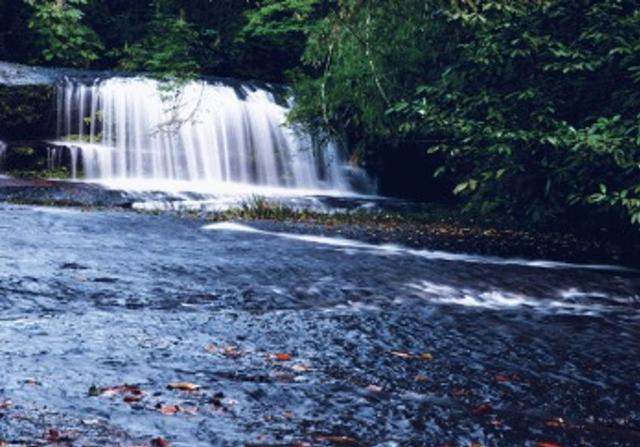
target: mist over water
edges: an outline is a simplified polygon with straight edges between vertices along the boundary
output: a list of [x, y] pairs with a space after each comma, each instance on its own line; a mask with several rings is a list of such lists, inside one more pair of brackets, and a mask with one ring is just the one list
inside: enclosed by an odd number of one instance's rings
[[319, 146], [309, 134], [285, 125], [287, 108], [277, 103], [272, 92], [247, 85], [234, 88], [228, 85], [191, 82], [175, 91], [167, 91], [158, 81], [141, 78], [111, 78], [91, 85], [69, 82], [58, 88], [58, 138], [71, 149], [72, 177], [98, 181], [127, 180], [142, 180], [154, 182], [190, 182], [208, 185], [238, 184], [347, 193], [351, 190], [346, 174], [348, 167], [336, 144], [329, 142]]

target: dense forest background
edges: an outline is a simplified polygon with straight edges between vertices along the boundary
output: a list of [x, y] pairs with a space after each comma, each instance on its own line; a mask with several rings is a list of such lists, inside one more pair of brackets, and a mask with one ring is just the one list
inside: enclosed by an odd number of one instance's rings
[[591, 225], [618, 228], [640, 224], [640, 4], [633, 0], [151, 0], [0, 0], [0, 59], [30, 64], [145, 71], [164, 79], [187, 79], [207, 74], [264, 80], [290, 85], [297, 101], [289, 119], [311, 128], [328, 130], [345, 140], [355, 161], [370, 167], [387, 185], [385, 191], [420, 198], [458, 200], [467, 211], [543, 227]]

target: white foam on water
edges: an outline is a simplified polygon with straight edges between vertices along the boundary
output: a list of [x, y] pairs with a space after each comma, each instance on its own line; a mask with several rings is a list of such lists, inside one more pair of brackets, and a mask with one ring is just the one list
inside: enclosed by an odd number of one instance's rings
[[222, 222], [206, 225], [203, 229], [210, 230], [221, 230], [241, 232], [248, 232], [287, 239], [307, 242], [345, 249], [358, 250], [371, 254], [405, 256], [412, 256], [432, 260], [508, 266], [519, 266], [546, 269], [577, 269], [623, 271], [636, 271], [636, 270], [620, 266], [610, 265], [580, 264], [541, 260], [529, 260], [517, 258], [506, 258], [465, 254], [419, 249], [414, 249], [394, 244], [382, 244], [378, 245], [344, 238], [268, 231], [257, 229], [249, 226], [231, 222]]
[[[612, 311], [620, 311], [620, 305], [634, 306], [639, 297], [635, 296], [621, 297], [598, 291], [589, 292], [570, 289], [551, 291], [542, 296], [533, 296], [496, 289], [482, 291], [467, 287], [458, 288], [444, 284], [439, 284], [431, 281], [424, 280], [406, 284], [407, 288], [420, 297], [432, 303], [449, 304], [486, 309], [499, 310], [505, 310], [519, 308], [527, 308], [549, 313], [593, 316]], [[625, 312], [638, 313], [625, 306]]]

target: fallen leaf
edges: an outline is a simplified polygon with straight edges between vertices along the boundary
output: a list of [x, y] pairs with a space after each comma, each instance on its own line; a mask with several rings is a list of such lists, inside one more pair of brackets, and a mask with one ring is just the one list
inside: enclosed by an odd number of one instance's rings
[[162, 437], [158, 437], [151, 440], [151, 446], [154, 447], [170, 447], [170, 443], [163, 438]]
[[506, 382], [510, 381], [509, 377], [505, 374], [501, 373], [497, 373], [495, 376], [495, 380], [499, 382]]
[[392, 351], [391, 354], [396, 357], [404, 359], [411, 359], [413, 356], [410, 354], [406, 352], [396, 351]]
[[471, 392], [469, 389], [463, 388], [454, 388], [452, 392], [453, 395], [458, 397], [467, 396], [471, 394]]
[[415, 381], [420, 382], [426, 382], [430, 380], [428, 376], [421, 374], [417, 374], [415, 378]]
[[553, 419], [548, 420], [545, 422], [545, 426], [552, 428], [560, 428], [564, 427], [566, 423], [563, 418], [555, 418]]
[[52, 443], [65, 442], [69, 442], [73, 441], [76, 437], [75, 433], [69, 432], [61, 432], [55, 429], [50, 429], [45, 432], [44, 437], [48, 442]]
[[483, 403], [478, 406], [473, 410], [473, 414], [477, 416], [487, 415], [493, 411], [493, 409], [491, 405], [487, 403]]
[[94, 385], [91, 386], [88, 393], [91, 396], [97, 396], [104, 395], [102, 396], [112, 397], [119, 394], [122, 395], [141, 396], [145, 393], [139, 387], [135, 385], [124, 384], [122, 385], [111, 386], [99, 388]]
[[13, 403], [11, 400], [4, 400], [0, 401], [0, 410], [9, 408], [10, 407], [14, 404]]
[[381, 392], [383, 389], [383, 387], [378, 385], [372, 384], [371, 384], [367, 386], [367, 389], [370, 391], [377, 392]]
[[211, 342], [208, 346], [207, 344], [206, 350], [210, 353], [218, 353], [220, 350], [218, 346], [212, 343]]
[[286, 353], [276, 353], [274, 357], [278, 360], [284, 362], [289, 361], [293, 358], [292, 357], [290, 354]]
[[238, 358], [242, 356], [242, 352], [240, 350], [237, 346], [228, 346], [223, 348], [222, 352], [225, 357], [232, 358]]
[[174, 415], [179, 412], [180, 412], [180, 407], [177, 405], [162, 405], [159, 410], [162, 414], [167, 415]]
[[536, 447], [561, 447], [560, 445], [552, 443], [544, 442], [538, 442], [536, 445]]
[[431, 360], [433, 359], [433, 355], [430, 353], [421, 353], [419, 357], [424, 360]]
[[178, 390], [191, 392], [196, 391], [200, 389], [200, 386], [192, 383], [186, 382], [180, 382], [176, 383], [168, 384], [167, 388], [173, 390]]

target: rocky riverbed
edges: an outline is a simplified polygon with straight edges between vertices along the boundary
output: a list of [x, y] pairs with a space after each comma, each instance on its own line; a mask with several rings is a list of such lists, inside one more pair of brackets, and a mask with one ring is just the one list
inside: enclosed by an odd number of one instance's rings
[[0, 439], [11, 445], [145, 445], [149, 446], [270, 445], [412, 446], [417, 445], [632, 446], [640, 444], [640, 387], [637, 380], [640, 354], [640, 275], [630, 269], [476, 256], [376, 244], [349, 239], [290, 232], [280, 228], [107, 210], [9, 205], [0, 205], [0, 364]]

